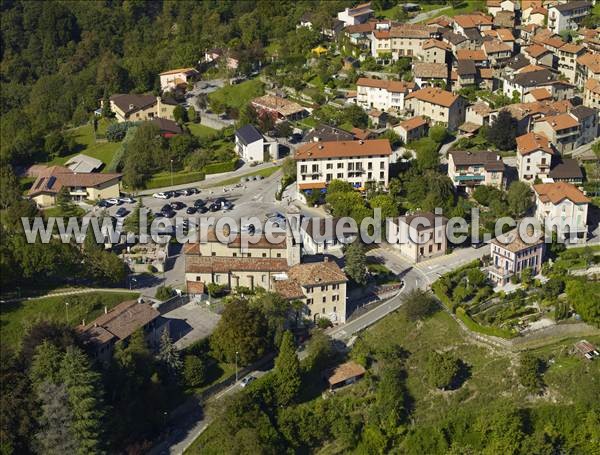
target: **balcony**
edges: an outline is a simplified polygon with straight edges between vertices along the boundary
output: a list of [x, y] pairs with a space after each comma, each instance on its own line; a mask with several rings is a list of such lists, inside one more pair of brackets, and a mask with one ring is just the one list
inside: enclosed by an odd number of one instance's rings
[[459, 182], [476, 181], [484, 181], [486, 176], [482, 175], [458, 175], [454, 177], [455, 181], [461, 183]]

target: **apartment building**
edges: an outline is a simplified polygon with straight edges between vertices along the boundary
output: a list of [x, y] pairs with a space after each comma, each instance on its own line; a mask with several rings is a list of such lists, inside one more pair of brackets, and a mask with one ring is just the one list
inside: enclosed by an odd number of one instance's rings
[[494, 39], [484, 41], [484, 42], [482, 47], [485, 53], [487, 58], [492, 66], [496, 67], [500, 66], [508, 61], [512, 54], [512, 47], [500, 40]]
[[428, 87], [411, 93], [405, 98], [406, 110], [411, 112], [415, 116], [421, 116], [428, 117], [432, 123], [440, 123], [446, 125], [449, 130], [455, 130], [464, 122], [465, 114], [465, 103], [462, 97], [436, 87]]
[[520, 235], [517, 228], [499, 236], [491, 241], [491, 264], [487, 269], [489, 279], [497, 286], [503, 286], [509, 283], [512, 276], [519, 276], [526, 269], [530, 269], [533, 277], [540, 273], [545, 251], [545, 246], [543, 234], [530, 231], [524, 240]]
[[587, 235], [587, 223], [588, 205], [590, 201], [579, 189], [570, 183], [562, 182], [557, 182], [553, 183], [545, 183], [532, 186], [536, 200], [536, 210], [535, 215], [538, 219], [547, 229], [551, 229], [563, 238], [576, 241], [585, 239]]
[[435, 39], [430, 39], [423, 42], [421, 50], [417, 55], [423, 62], [432, 63], [447, 63], [449, 55], [452, 51], [451, 46], [447, 43], [443, 41]]
[[405, 97], [414, 90], [416, 85], [412, 82], [385, 80], [366, 78], [360, 77], [357, 82], [357, 104], [366, 109], [378, 109], [386, 112], [391, 110], [402, 111], [405, 109]]
[[382, 55], [387, 54], [391, 55], [392, 60], [396, 60], [401, 57], [411, 57], [419, 55], [422, 51], [423, 44], [428, 40], [441, 38], [441, 34], [438, 26], [429, 26], [414, 24], [401, 24], [396, 26], [392, 26], [390, 30], [377, 30], [373, 32], [371, 50], [372, 56], [376, 58]]
[[447, 244], [446, 227], [448, 219], [440, 215], [436, 215], [430, 212], [417, 212], [415, 213], [390, 220], [387, 229], [392, 231], [396, 238], [394, 245], [402, 255], [414, 263], [417, 263], [446, 254], [447, 249]]
[[316, 322], [321, 318], [326, 318], [335, 324], [345, 323], [347, 315], [346, 298], [347, 277], [337, 264], [326, 257], [322, 262], [296, 264], [283, 273], [277, 274], [273, 277], [273, 290], [288, 300], [298, 300], [305, 304], [304, 314]]
[[564, 30], [576, 30], [583, 19], [591, 13], [592, 2], [577, 0], [550, 6], [548, 9], [548, 28], [557, 35]]
[[595, 79], [588, 79], [585, 84], [584, 87], [583, 105], [590, 108], [596, 109], [600, 109], [600, 81]]
[[534, 89], [549, 83], [556, 79], [555, 75], [550, 70], [543, 69], [533, 71], [523, 72], [504, 77], [503, 93], [511, 99], [515, 92], [519, 94], [519, 100], [523, 102], [525, 94]]
[[448, 176], [452, 181], [455, 187], [462, 190], [470, 191], [475, 187], [481, 185], [487, 185], [502, 189], [505, 183], [504, 178], [505, 166], [500, 156], [492, 152], [450, 151], [448, 157]]
[[590, 79], [600, 80], [600, 54], [592, 53], [587, 53], [578, 57], [577, 60], [576, 79], [575, 84], [580, 87], [584, 86], [586, 82]]
[[389, 179], [389, 164], [391, 152], [390, 142], [386, 139], [369, 140], [316, 142], [303, 144], [296, 151], [294, 155], [297, 167], [297, 191], [301, 193], [308, 191], [325, 189], [328, 183], [334, 179], [347, 181], [358, 189], [365, 188], [367, 182], [374, 182], [387, 187]]
[[562, 153], [570, 151], [577, 147], [581, 142], [580, 138], [581, 132], [580, 123], [575, 115], [568, 113], [545, 117], [534, 123], [533, 131], [545, 135], [558, 151]]
[[555, 153], [547, 137], [540, 133], [532, 132], [516, 137], [517, 147], [517, 167], [519, 180], [532, 183], [537, 179], [542, 179], [547, 177], [550, 170], [552, 158]]
[[300, 263], [300, 243], [295, 241], [291, 232], [282, 232], [270, 239], [263, 235], [253, 238], [225, 231], [221, 234], [226, 237], [220, 239], [215, 230], [211, 229], [207, 234], [206, 239], [201, 238], [199, 242], [189, 243], [184, 246], [185, 264], [185, 277], [188, 288], [194, 288], [196, 293], [206, 292], [206, 286], [211, 283], [223, 286], [228, 289], [234, 289], [240, 287], [246, 287], [251, 289], [260, 288], [267, 290], [272, 290], [272, 280], [275, 275], [286, 271], [292, 266]]
[[402, 140], [404, 144], [409, 144], [408, 143], [423, 137], [427, 134], [428, 126], [427, 122], [425, 118], [421, 116], [417, 116], [401, 122], [396, 126], [394, 127], [394, 131], [399, 135]]
[[258, 129], [254, 125], [248, 124], [238, 129], [235, 133], [235, 149], [241, 159], [248, 163], [262, 163], [260, 162], [279, 159], [279, 144], [274, 140], [269, 139], [262, 135]]
[[583, 46], [572, 43], [568, 43], [558, 49], [558, 70], [567, 78], [570, 83], [575, 84], [576, 80], [577, 59], [587, 52]]

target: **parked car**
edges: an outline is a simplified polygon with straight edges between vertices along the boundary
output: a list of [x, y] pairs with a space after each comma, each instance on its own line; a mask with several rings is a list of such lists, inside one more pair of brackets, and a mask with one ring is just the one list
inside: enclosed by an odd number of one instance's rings
[[243, 389], [244, 388], [257, 379], [257, 378], [251, 375], [248, 375], [240, 381], [240, 385]]
[[189, 188], [181, 190], [180, 191], [181, 195], [187, 196], [191, 195], [196, 194], [199, 192], [197, 188]]
[[170, 203], [171, 208], [175, 210], [180, 210], [186, 207], [186, 204], [182, 202], [178, 201], [175, 201]]
[[171, 205], [170, 204], [166, 204], [162, 206], [160, 210], [161, 212], [172, 211]]
[[112, 204], [106, 200], [102, 199], [103, 200], [99, 200], [96, 204], [98, 207], [105, 208], [111, 207], [114, 204]]
[[119, 205], [120, 203], [119, 199], [117, 198], [111, 198], [107, 199], [107, 202], [113, 205]]
[[133, 203], [136, 201], [132, 198], [127, 196], [123, 197], [120, 197], [119, 199], [121, 203]]
[[125, 217], [125, 216], [128, 212], [125, 208], [121, 207], [116, 211], [115, 215], [120, 218]]
[[186, 214], [195, 214], [197, 212], [197, 208], [193, 206], [191, 206], [186, 209]]
[[172, 218], [176, 215], [175, 211], [171, 210], [172, 211], [163, 211], [162, 213], [163, 217], [168, 218]]
[[198, 199], [194, 201], [194, 207], [198, 208], [200, 207], [204, 207], [206, 205], [205, 201], [201, 199]]
[[221, 207], [222, 206], [218, 203], [214, 202], [215, 203], [210, 204], [209, 209], [209, 211], [214, 212], [218, 211]]
[[207, 212], [208, 210], [206, 206], [201, 206], [199, 207], [195, 207], [198, 214], [203, 214]]
[[162, 199], [167, 199], [171, 197], [168, 193], [164, 192], [160, 192], [152, 194], [153, 198]]

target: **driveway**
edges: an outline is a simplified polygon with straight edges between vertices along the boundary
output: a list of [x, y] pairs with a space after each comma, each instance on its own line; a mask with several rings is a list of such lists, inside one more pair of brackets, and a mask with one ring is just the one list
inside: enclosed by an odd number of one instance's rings
[[207, 308], [204, 302], [196, 302], [192, 301], [162, 316], [170, 321], [170, 333], [175, 343], [177, 349], [181, 350], [198, 340], [207, 337], [212, 333], [221, 317]]
[[419, 13], [418, 15], [408, 21], [408, 23], [412, 23], [413, 24], [421, 22], [426, 20], [434, 16], [438, 13], [451, 8], [451, 6], [448, 6], [437, 9], [426, 12]]

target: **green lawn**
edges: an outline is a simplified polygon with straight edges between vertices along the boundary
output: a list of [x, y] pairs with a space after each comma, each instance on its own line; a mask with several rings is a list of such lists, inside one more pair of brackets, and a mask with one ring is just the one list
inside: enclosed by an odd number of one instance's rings
[[130, 292], [91, 292], [86, 294], [37, 298], [18, 302], [4, 303], [0, 306], [0, 325], [2, 333], [2, 343], [11, 347], [17, 347], [27, 328], [38, 321], [47, 320], [67, 322], [66, 307], [65, 302], [69, 302], [68, 311], [69, 315], [68, 323], [73, 326], [80, 324], [84, 318], [88, 323], [103, 312], [105, 305], [109, 309], [124, 301], [137, 298], [140, 293]]
[[258, 79], [252, 79], [238, 84], [225, 86], [208, 95], [209, 100], [218, 100], [226, 106], [233, 107], [238, 109], [245, 105], [252, 99], [264, 94], [264, 84]]
[[471, 13], [475, 11], [483, 11], [485, 7], [485, 2], [482, 0], [466, 0], [456, 8], [451, 8], [441, 11], [427, 19], [428, 20], [435, 17], [444, 16], [452, 17], [463, 14], [467, 14]]
[[196, 136], [202, 139], [210, 139], [214, 137], [218, 132], [218, 130], [196, 123], [189, 122], [185, 124], [189, 129], [191, 134]]
[[[68, 132], [74, 139], [77, 145], [77, 151], [67, 156], [57, 157], [48, 163], [48, 165], [62, 165], [74, 156], [81, 153], [99, 159], [106, 165], [110, 163], [116, 151], [120, 147], [121, 143], [117, 142], [95, 142], [93, 127], [91, 124], [87, 124], [73, 129]], [[106, 131], [107, 121], [103, 119], [99, 123], [99, 134]]]
[[265, 178], [270, 176], [279, 170], [282, 166], [278, 165], [270, 167], [261, 169], [234, 177], [223, 180], [210, 184], [207, 188], [215, 187], [220, 186], [224, 186], [239, 183], [241, 178], [244, 177], [255, 176], [259, 175], [265, 177]]
[[146, 189], [150, 189], [161, 188], [170, 186], [196, 182], [204, 180], [205, 174], [200, 171], [195, 171], [191, 172], [186, 170], [178, 172], [173, 172], [172, 177], [170, 171], [166, 171], [155, 174], [152, 177], [146, 184]]

